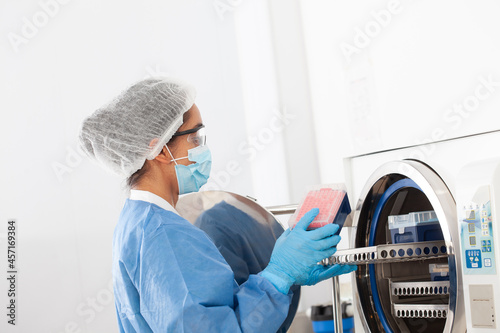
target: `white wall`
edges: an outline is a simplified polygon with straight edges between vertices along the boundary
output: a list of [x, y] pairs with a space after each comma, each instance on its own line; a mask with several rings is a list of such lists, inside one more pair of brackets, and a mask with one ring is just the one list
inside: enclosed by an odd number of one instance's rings
[[236, 158], [240, 160], [242, 165], [250, 166], [251, 174], [254, 175], [252, 196], [264, 205], [270, 205], [289, 204], [289, 192], [288, 175], [285, 150], [286, 143], [284, 135], [296, 119], [290, 119], [285, 115], [289, 112], [287, 103], [278, 96], [278, 82], [276, 76], [273, 42], [271, 31], [268, 4], [266, 0], [256, 0], [249, 2], [242, 3], [241, 8], [234, 13], [235, 21], [235, 31], [237, 38], [238, 56], [240, 67], [244, 115], [244, 124], [236, 125], [236, 130], [246, 130], [247, 138], [243, 141], [238, 143]]
[[[500, 23], [496, 17], [500, 4], [496, 1], [449, 0], [443, 1], [378, 0], [344, 1], [316, 0], [301, 0], [301, 9], [311, 95], [312, 111], [321, 183], [346, 182], [343, 159], [352, 156], [500, 129]], [[308, 301], [322, 300], [326, 287], [310, 290]], [[417, 149], [411, 157], [426, 160], [425, 152]], [[348, 248], [347, 233], [343, 231], [340, 248]], [[491, 78], [496, 83], [490, 87], [482, 82]], [[351, 205], [355, 206], [358, 197], [350, 197]], [[345, 288], [349, 286], [349, 280], [342, 276]]]
[[[342, 181], [343, 177], [342, 157], [350, 156], [483, 132], [500, 128], [500, 62], [500, 23], [496, 16], [500, 8], [498, 1], [447, 0], [438, 2], [429, 0], [413, 1], [405, 0], [343, 1], [301, 0], [311, 86], [318, 151], [322, 182]], [[490, 77], [496, 85], [488, 88], [482, 83]]]
[[288, 171], [288, 184], [292, 202], [297, 203], [301, 200], [307, 188], [320, 182], [319, 172], [314, 115], [312, 111], [311, 95], [308, 72], [308, 66], [305, 49], [305, 42], [303, 32], [303, 25], [299, 0], [271, 0], [269, 4], [277, 78], [280, 101], [293, 116], [293, 120], [284, 132], [285, 140], [285, 145], [284, 149]]
[[[0, 167], [0, 234], [6, 233], [7, 219], [14, 218], [18, 220], [18, 325], [14, 328], [0, 320], [0, 331], [36, 332], [117, 332], [110, 287], [112, 233], [125, 197], [124, 183], [80, 156], [77, 150], [77, 135], [82, 119], [134, 82], [150, 75], [175, 75], [192, 82], [198, 89], [197, 103], [207, 126], [209, 143], [214, 157], [212, 186], [260, 198], [264, 204], [288, 203], [288, 187], [281, 132], [273, 134], [273, 141], [261, 133], [266, 146], [249, 161], [249, 155], [238, 147], [263, 131], [275, 116], [272, 110], [281, 108], [277, 95], [271, 44], [266, 27], [258, 25], [268, 12], [264, 2], [242, 2], [236, 7], [227, 7], [229, 2], [193, 0], [173, 1], [69, 1], [62, 5], [53, 0], [6, 2], [0, 3], [0, 59], [1, 77], [0, 81], [2, 120], [0, 124], [0, 145], [2, 160]], [[9, 40], [15, 34], [22, 36], [24, 30], [26, 39], [14, 47]], [[1, 302], [6, 302], [6, 280], [0, 279]], [[38, 31], [22, 28], [35, 17]], [[237, 162], [237, 171], [228, 178], [224, 173]], [[248, 57], [248, 47], [257, 46], [256, 57]], [[226, 10], [217, 11], [214, 4], [226, 3]], [[0, 247], [5, 254], [6, 240], [0, 236]], [[240, 17], [235, 25], [235, 15]]]

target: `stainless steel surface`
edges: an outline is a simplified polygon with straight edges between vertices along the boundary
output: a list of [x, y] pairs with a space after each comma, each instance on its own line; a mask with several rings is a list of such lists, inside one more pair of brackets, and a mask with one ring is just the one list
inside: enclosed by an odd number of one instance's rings
[[280, 223], [274, 218], [273, 214], [256, 202], [256, 200], [247, 196], [242, 196], [234, 193], [223, 191], [200, 191], [181, 196], [178, 201], [175, 208], [179, 213], [183, 217], [192, 223], [194, 223], [200, 214], [221, 202], [224, 201], [234, 206], [251, 216], [259, 222], [264, 223]]
[[338, 276], [334, 276], [332, 280], [333, 286], [332, 292], [333, 294], [333, 312], [334, 332], [337, 333], [342, 333], [343, 331], [342, 312], [342, 307], [340, 293], [340, 287], [339, 278]]
[[[284, 205], [272, 206], [266, 207], [267, 210], [274, 215], [284, 215], [293, 214], [296, 210], [298, 206], [298, 204], [291, 204], [289, 205]], [[354, 214], [350, 213], [346, 218], [343, 225], [343, 228], [347, 228], [352, 227], [352, 215]]]
[[392, 295], [397, 296], [415, 296], [438, 295], [444, 295], [449, 294], [449, 281], [443, 281], [421, 282], [390, 282]]
[[[406, 200], [412, 205], [418, 206], [422, 201], [423, 208], [430, 208], [436, 212], [443, 234], [447, 254], [447, 258], [435, 259], [439, 263], [447, 262], [449, 269], [449, 295], [441, 295], [423, 296], [434, 298], [438, 301], [445, 301], [449, 304], [439, 305], [445, 313], [445, 317], [435, 318], [425, 322], [428, 331], [461, 333], [466, 332], [465, 313], [463, 299], [463, 294], [460, 252], [457, 245], [460, 240], [456, 214], [456, 204], [447, 186], [433, 170], [423, 163], [412, 160], [406, 160], [386, 163], [377, 169], [369, 179], [361, 193], [354, 212], [353, 230], [350, 241], [350, 249], [367, 248], [370, 233], [371, 221], [378, 199], [392, 184], [399, 180], [407, 178], [412, 179], [422, 191], [424, 198], [418, 197], [415, 193], [411, 193]], [[385, 332], [384, 328], [380, 322], [379, 315], [374, 309], [374, 300], [371, 294], [369, 265], [359, 265], [357, 271], [353, 276], [353, 287], [355, 291], [355, 303], [358, 315], [365, 332]], [[383, 312], [388, 318], [390, 327], [396, 332], [416, 332], [421, 328], [410, 327], [405, 317], [392, 316], [390, 306], [394, 301], [390, 291], [387, 281], [386, 291], [378, 288], [380, 297], [384, 301]], [[417, 261], [408, 263], [375, 264], [375, 280], [378, 285], [384, 279], [386, 274], [401, 274], [420, 267], [420, 271], [424, 272], [423, 263]], [[415, 274], [414, 279], [416, 283], [430, 278], [427, 272], [427, 277]], [[398, 282], [412, 282], [412, 273], [407, 273], [407, 280]], [[437, 321], [444, 321], [443, 326], [435, 326]]]
[[446, 318], [448, 313], [448, 305], [434, 304], [394, 304], [394, 311], [396, 318]]
[[298, 206], [298, 204], [292, 204], [288, 205], [283, 205], [266, 207], [266, 209], [274, 215], [280, 215], [293, 214], [297, 208]]
[[357, 248], [345, 250], [338, 250], [335, 255], [320, 262], [324, 265], [342, 264], [353, 265], [376, 263], [403, 262], [447, 257], [445, 242], [439, 241], [431, 242], [408, 243], [396, 244], [387, 244], [361, 248]]

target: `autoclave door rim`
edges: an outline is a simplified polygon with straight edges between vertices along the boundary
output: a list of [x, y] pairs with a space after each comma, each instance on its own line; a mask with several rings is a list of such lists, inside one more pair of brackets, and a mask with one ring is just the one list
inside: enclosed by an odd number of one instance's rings
[[[419, 186], [433, 207], [439, 220], [448, 252], [448, 263], [450, 267], [450, 289], [455, 291], [450, 294], [449, 309], [445, 327], [443, 332], [466, 332], [465, 313], [463, 298], [462, 275], [460, 252], [455, 250], [454, 241], [458, 242], [460, 238], [457, 222], [456, 204], [448, 187], [437, 173], [424, 163], [414, 160], [404, 160], [385, 163], [372, 174], [361, 193], [354, 212], [353, 229], [350, 240], [350, 247], [355, 248], [360, 215], [368, 195], [379, 180], [390, 175], [399, 175], [412, 180]], [[354, 297], [358, 314], [366, 332], [370, 332], [368, 321], [363, 311], [358, 290], [358, 277], [353, 273]], [[375, 209], [374, 205], [369, 209]]]

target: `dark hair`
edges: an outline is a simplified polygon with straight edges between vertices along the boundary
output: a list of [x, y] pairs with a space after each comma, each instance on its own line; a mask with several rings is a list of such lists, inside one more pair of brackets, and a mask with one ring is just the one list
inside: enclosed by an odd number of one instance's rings
[[[146, 160], [145, 162], [141, 169], [137, 170], [135, 173], [128, 177], [126, 181], [127, 185], [130, 189], [134, 188], [149, 171], [150, 167]], [[168, 143], [167, 143], [171, 152], [173, 153], [177, 150], [176, 149], [175, 141], [177, 137], [172, 137]]]
[[141, 169], [137, 170], [135, 173], [128, 177], [127, 181], [126, 181], [129, 188], [134, 188], [149, 170], [149, 168], [148, 163], [145, 162]]

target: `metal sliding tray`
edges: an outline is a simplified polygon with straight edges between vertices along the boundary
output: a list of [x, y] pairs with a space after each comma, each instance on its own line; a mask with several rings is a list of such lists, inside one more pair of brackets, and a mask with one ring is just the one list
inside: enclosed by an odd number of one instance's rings
[[398, 318], [446, 318], [449, 307], [448, 304], [394, 304], [394, 315]]
[[397, 296], [417, 296], [440, 295], [449, 295], [449, 288], [450, 284], [449, 281], [427, 281], [425, 282], [391, 282], [390, 285], [392, 295]]
[[321, 264], [326, 266], [335, 264], [354, 265], [362, 264], [383, 263], [411, 261], [435, 258], [448, 257], [445, 241], [434, 241], [432, 242], [404, 243], [400, 244], [386, 244], [369, 247], [358, 248], [343, 250], [338, 250], [335, 255], [321, 261]]

